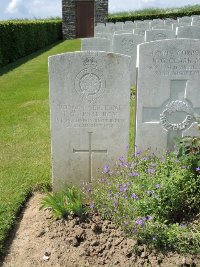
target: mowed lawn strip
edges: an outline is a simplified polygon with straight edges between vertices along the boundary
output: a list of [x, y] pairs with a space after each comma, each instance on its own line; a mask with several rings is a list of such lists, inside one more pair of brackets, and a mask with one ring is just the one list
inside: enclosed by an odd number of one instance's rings
[[3, 249], [3, 241], [15, 219], [16, 214], [26, 199], [28, 194], [36, 187], [46, 184], [50, 184], [51, 171], [50, 160], [50, 129], [49, 106], [48, 63], [48, 56], [61, 53], [80, 50], [80, 40], [73, 40], [59, 43], [52, 47], [47, 48], [44, 50], [31, 55], [5, 67], [0, 70], [0, 159], [0, 254]]

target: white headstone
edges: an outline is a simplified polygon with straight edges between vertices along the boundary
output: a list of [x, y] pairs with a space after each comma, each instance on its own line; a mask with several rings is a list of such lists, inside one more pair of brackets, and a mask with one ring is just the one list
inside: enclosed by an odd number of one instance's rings
[[197, 26], [186, 26], [184, 27], [180, 27], [176, 28], [177, 39], [178, 38], [187, 38], [196, 39], [200, 39], [200, 25], [199, 27]]
[[177, 20], [171, 18], [167, 18], [164, 20], [164, 24], [167, 25], [171, 25], [178, 22], [177, 21]]
[[200, 16], [193, 16], [192, 19], [192, 24], [190, 25], [195, 26], [200, 26]]
[[111, 50], [111, 40], [104, 38], [100, 38], [94, 37], [96, 38], [85, 38], [81, 39], [81, 50], [84, 51], [103, 51], [110, 52]]
[[173, 24], [172, 25], [172, 29], [175, 30], [176, 30], [177, 27], [180, 27], [191, 26], [191, 23], [175, 23]]
[[143, 43], [144, 41], [144, 37], [139, 35], [135, 35], [130, 33], [126, 34], [115, 34], [113, 37], [113, 52], [122, 54], [126, 55], [131, 56], [131, 84], [137, 85], [136, 84], [136, 65], [137, 49], [137, 45]]
[[151, 21], [151, 27], [159, 26], [164, 25], [164, 20], [159, 19]]
[[97, 33], [96, 32], [95, 37], [100, 38], [106, 38], [110, 40], [112, 40], [113, 36], [113, 33], [103, 32], [101, 33]]
[[176, 36], [175, 31], [162, 29], [158, 30], [160, 29], [157, 29], [153, 30], [147, 30], [145, 33], [145, 42], [156, 41], [156, 40], [167, 39], [171, 39], [176, 38]]
[[133, 30], [135, 26], [134, 23], [127, 23], [129, 24], [124, 24], [123, 26], [123, 30]]
[[138, 21], [140, 22], [136, 22], [136, 28], [141, 29], [145, 29], [143, 30], [148, 29], [150, 28], [150, 22]]
[[51, 56], [49, 61], [50, 98], [51, 120], [52, 159], [53, 171], [53, 190], [56, 191], [63, 189], [70, 184], [75, 184], [80, 185], [81, 181], [88, 182], [92, 182], [98, 174], [98, 168], [102, 169], [104, 165], [113, 165], [119, 156], [127, 153], [127, 146], [129, 142], [130, 80], [130, 57], [113, 53], [99, 52], [76, 52]]
[[178, 23], [189, 23], [189, 25], [192, 21], [192, 17], [186, 16], [185, 17], [179, 18], [178, 19]]
[[184, 39], [174, 39], [170, 40], [164, 40], [146, 43], [139, 45], [138, 52], [138, 69], [137, 92], [136, 132], [136, 136], [135, 143], [138, 148], [144, 150], [151, 148], [155, 151], [162, 152], [167, 149], [173, 149], [174, 139], [180, 137], [187, 135], [200, 135], [200, 131], [197, 131], [198, 127], [196, 116], [200, 116], [200, 101], [199, 95], [200, 73], [199, 65], [200, 59], [200, 40]]
[[97, 25], [96, 27], [95, 25], [94, 31], [94, 35], [96, 35], [98, 33], [102, 33], [106, 31], [106, 29], [105, 25]]
[[135, 30], [134, 28], [133, 33], [138, 35], [145, 36], [145, 31], [147, 30], [140, 28], [142, 29], [138, 28], [136, 29]]
[[160, 24], [153, 26], [152, 29], [159, 29], [172, 30], [173, 29], [172, 25], [163, 25], [165, 24], [159, 25]]
[[118, 30], [120, 31], [116, 31], [115, 30], [114, 35], [117, 34], [131, 33], [133, 34], [133, 30]]

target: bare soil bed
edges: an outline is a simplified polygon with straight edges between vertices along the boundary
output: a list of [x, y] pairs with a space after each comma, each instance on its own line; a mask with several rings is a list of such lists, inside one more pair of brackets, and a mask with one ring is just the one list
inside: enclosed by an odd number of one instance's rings
[[44, 266], [63, 267], [87, 267], [85, 266], [98, 267], [104, 266], [108, 267], [117, 266], [121, 267], [146, 266], [162, 266], [166, 267], [183, 266], [200, 266], [200, 255], [179, 255], [175, 253], [164, 254], [153, 251], [149, 251], [145, 246], [139, 246], [137, 252], [133, 250], [133, 245], [136, 243], [134, 239], [126, 238], [121, 230], [109, 221], [102, 221], [100, 217], [96, 214], [91, 214], [85, 222], [81, 222], [76, 217], [69, 220], [53, 220], [50, 210], [39, 210], [40, 202], [43, 195], [37, 192], [26, 205], [21, 219], [18, 223], [16, 231], [12, 242], [8, 250], [8, 254], [0, 265], [3, 267], [40, 267]]

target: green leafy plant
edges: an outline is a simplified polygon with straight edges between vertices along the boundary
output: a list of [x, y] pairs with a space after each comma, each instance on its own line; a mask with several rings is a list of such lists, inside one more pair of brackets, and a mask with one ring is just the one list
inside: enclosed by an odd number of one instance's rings
[[200, 187], [200, 175], [197, 175], [191, 171], [190, 163], [181, 158], [177, 158], [178, 151], [167, 153], [162, 156], [157, 156], [149, 152], [143, 153], [137, 149], [137, 154], [133, 156], [131, 160], [120, 157], [117, 165], [115, 169], [111, 170], [109, 166], [104, 166], [103, 175], [92, 188], [85, 187], [85, 192], [89, 199], [87, 200], [94, 204], [91, 206], [96, 209], [103, 217], [112, 220], [126, 231], [128, 235], [135, 235], [140, 242], [146, 243], [150, 246], [165, 250], [175, 250], [179, 252], [200, 252], [200, 237], [199, 226], [192, 224], [193, 219], [200, 211], [200, 197], [199, 193]]
[[83, 218], [87, 210], [87, 208], [83, 203], [82, 194], [79, 188], [74, 187], [70, 187], [63, 191], [55, 193], [47, 193], [47, 194], [42, 200], [41, 205], [41, 209], [47, 208], [51, 209], [53, 214], [56, 219], [65, 218], [66, 218], [70, 215], [77, 216], [81, 218]]

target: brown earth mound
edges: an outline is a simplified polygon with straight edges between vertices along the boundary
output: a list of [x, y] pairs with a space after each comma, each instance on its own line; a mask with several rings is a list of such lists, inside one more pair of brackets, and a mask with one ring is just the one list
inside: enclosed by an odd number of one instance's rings
[[40, 267], [44, 266], [63, 267], [84, 267], [88, 266], [95, 267], [99, 267], [103, 266], [110, 267], [116, 266], [121, 267], [146, 266], [163, 266], [167, 267], [182, 266], [200, 266], [200, 256], [186, 255], [179, 255], [174, 253], [170, 253], [166, 255], [154, 251], [150, 251], [144, 246], [139, 246], [136, 252], [132, 250], [136, 240], [124, 236], [123, 232], [110, 221], [102, 221], [98, 215], [91, 214], [85, 222], [80, 222], [78, 218], [67, 220], [61, 220], [53, 221], [50, 210], [39, 210], [40, 202], [43, 195], [36, 193], [27, 204], [23, 214], [22, 218], [18, 224], [12, 243], [1, 267]]

